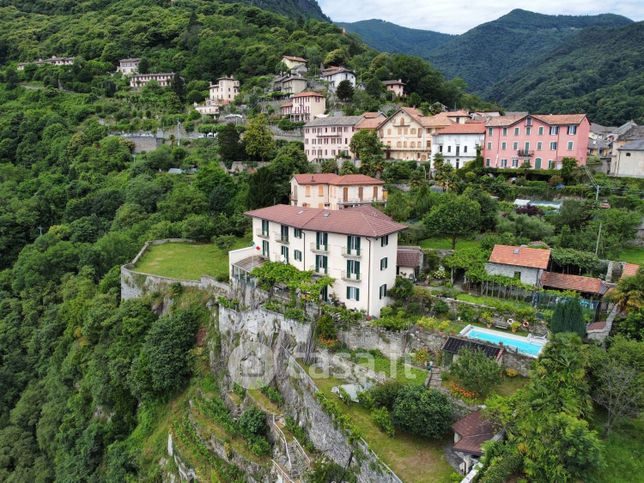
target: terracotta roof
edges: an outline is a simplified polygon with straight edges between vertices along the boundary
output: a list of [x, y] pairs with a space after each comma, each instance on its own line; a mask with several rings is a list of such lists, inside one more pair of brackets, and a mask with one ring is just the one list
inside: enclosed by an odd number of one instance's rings
[[353, 73], [353, 71], [344, 67], [333, 66], [322, 70], [321, 72], [321, 76], [323, 77], [345, 72], [354, 74]]
[[599, 331], [603, 330], [606, 326], [606, 322], [604, 321], [597, 321], [599, 322], [595, 322], [588, 324], [587, 323], [586, 330], [587, 332], [596, 330]]
[[286, 205], [276, 205], [268, 207], [246, 212], [245, 215], [307, 230], [371, 237], [379, 237], [404, 230], [406, 226], [392, 221], [391, 219], [380, 216], [374, 216], [365, 211], [352, 209], [330, 210], [315, 208], [308, 208]]
[[521, 246], [495, 245], [488, 262], [514, 266], [544, 269], [547, 268], [551, 252], [550, 249], [538, 249]]
[[291, 101], [287, 101], [283, 103], [282, 103], [280, 107], [280, 108], [291, 107], [292, 107], [293, 103]]
[[491, 422], [483, 417], [480, 411], [476, 411], [461, 419], [452, 425], [453, 431], [462, 437], [455, 445], [454, 443], [454, 450], [471, 454], [478, 455], [482, 455], [482, 443], [493, 438], [495, 434], [494, 428]]
[[485, 134], [485, 124], [481, 122], [469, 122], [471, 123], [459, 124], [453, 124], [446, 127], [438, 131], [435, 135], [452, 134]]
[[359, 185], [383, 185], [384, 181], [361, 174], [338, 175], [333, 173], [314, 173], [310, 174], [297, 174], [293, 176], [299, 185], [310, 185], [327, 184], [336, 186]]
[[453, 122], [448, 118], [450, 117], [448, 112], [441, 112], [432, 116], [424, 116], [421, 123], [423, 127], [434, 127], [449, 126]]
[[325, 97], [321, 94], [316, 92], [310, 91], [305, 91], [300, 93], [299, 93], [292, 96], [291, 98], [308, 97]]
[[356, 129], [376, 129], [381, 123], [387, 119], [382, 113], [378, 112], [365, 112], [363, 115], [363, 119], [356, 124]]
[[285, 55], [283, 55], [282, 58], [283, 58], [294, 61], [298, 61], [306, 63], [307, 61], [307, 60], [301, 57]]
[[366, 205], [350, 206], [352, 207], [342, 208], [345, 210], [351, 210], [361, 212], [376, 217], [377, 217], [392, 221], [390, 217], [381, 211], [371, 205], [365, 204]]
[[513, 124], [523, 119], [527, 115], [520, 114], [518, 115], [506, 115], [502, 116], [490, 117], [486, 123], [486, 127], [493, 127], [508, 126]]
[[578, 124], [582, 122], [586, 116], [585, 114], [561, 114], [553, 115], [551, 114], [547, 115], [535, 114], [531, 116], [542, 121], [548, 124], [555, 125], [559, 125]]
[[565, 290], [572, 290], [584, 293], [602, 294], [606, 292], [606, 287], [601, 279], [589, 277], [551, 272], [543, 272], [541, 279], [542, 286]]
[[502, 348], [480, 341], [477, 341], [465, 338], [450, 336], [444, 344], [442, 349], [448, 352], [455, 354], [464, 349], [475, 350], [480, 350], [487, 356], [491, 358], [497, 358]]
[[468, 111], [464, 110], [458, 110], [456, 111], [450, 111], [446, 112], [447, 116], [450, 117], [460, 117], [465, 116], [469, 117], [470, 113]]
[[639, 264], [625, 263], [623, 267], [622, 274], [620, 278], [630, 277], [636, 275], [639, 269]]
[[397, 266], [402, 267], [421, 268], [423, 254], [422, 250], [418, 247], [399, 247], [397, 251]]

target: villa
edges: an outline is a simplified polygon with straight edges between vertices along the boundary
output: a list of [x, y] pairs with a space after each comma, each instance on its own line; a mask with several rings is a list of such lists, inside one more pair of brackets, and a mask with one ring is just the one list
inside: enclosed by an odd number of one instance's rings
[[221, 105], [225, 105], [231, 103], [236, 98], [239, 93], [240, 87], [240, 82], [231, 76], [224, 76], [219, 78], [216, 84], [211, 84], [209, 88], [209, 99], [215, 103]]
[[369, 316], [380, 316], [380, 310], [389, 303], [388, 290], [395, 285], [398, 235], [407, 226], [397, 223], [370, 205], [339, 210], [283, 205], [270, 206], [245, 213], [252, 219], [254, 246], [229, 252], [229, 271], [233, 285], [249, 278], [252, 268], [266, 261], [287, 263], [301, 270], [310, 270], [317, 274], [331, 276], [335, 281], [323, 295], [324, 300], [335, 299], [350, 309], [363, 311]]
[[535, 169], [560, 169], [564, 158], [568, 157], [575, 158], [579, 165], [585, 165], [587, 160], [590, 124], [585, 114], [542, 115], [518, 114], [490, 118], [486, 124], [486, 134], [482, 154], [486, 167], [499, 168], [517, 168], [526, 164]]
[[384, 181], [361, 174], [353, 174], [341, 176], [331, 173], [318, 173], [316, 174], [296, 174], [291, 181], [291, 205], [295, 206], [324, 208], [334, 210], [355, 206], [368, 205], [375, 203], [382, 203], [386, 201], [387, 193], [384, 189]]
[[444, 161], [457, 169], [464, 166], [467, 162], [474, 161], [476, 158], [478, 148], [483, 145], [485, 136], [485, 125], [481, 122], [467, 122], [465, 123], [454, 123], [436, 132], [432, 137], [431, 154], [432, 158], [439, 153], [443, 156]]
[[356, 126], [362, 120], [362, 116], [332, 116], [316, 118], [311, 120], [304, 126], [304, 147], [308, 161], [313, 163], [328, 159], [334, 159], [340, 157], [351, 159], [354, 157], [350, 150], [350, 143], [353, 135], [357, 130]]
[[169, 87], [172, 83], [175, 78], [176, 74], [174, 73], [151, 73], [147, 74], [137, 74], [133, 75], [130, 79], [130, 87], [134, 89], [138, 89], [143, 87], [152, 81], [156, 82], [162, 87]]
[[131, 58], [127, 59], [121, 59], [118, 66], [117, 71], [126, 76], [128, 76], [139, 73], [138, 72], [140, 62], [140, 58]]
[[329, 89], [334, 93], [340, 82], [346, 80], [350, 82], [353, 88], [356, 84], [356, 77], [354, 72], [344, 67], [331, 67], [322, 70], [319, 78], [329, 84]]
[[288, 116], [292, 122], [307, 122], [324, 114], [326, 109], [326, 101], [325, 96], [319, 93], [311, 91], [306, 91], [294, 95], [280, 107], [280, 112], [282, 116]]
[[23, 63], [19, 63], [16, 70], [22, 71], [28, 64], [33, 64], [37, 66], [44, 65], [67, 66], [74, 64], [74, 57], [61, 57], [53, 56], [46, 59], [39, 59], [35, 61]]
[[404, 87], [406, 84], [400, 79], [396, 80], [386, 80], [382, 82], [388, 92], [392, 92], [395, 96], [399, 98], [404, 97]]
[[291, 95], [300, 93], [306, 90], [308, 83], [303, 76], [289, 74], [287, 75], [278, 76], [273, 82], [273, 91]]
[[461, 473], [465, 475], [469, 473], [473, 467], [477, 464], [480, 457], [483, 453], [482, 444], [489, 440], [497, 440], [501, 438], [501, 434], [496, 431], [490, 421], [484, 417], [480, 410], [471, 413], [462, 418], [452, 425], [452, 429], [454, 433], [454, 438], [453, 451], [460, 457], [462, 461], [459, 466]]
[[307, 60], [301, 57], [286, 55], [284, 55], [281, 60], [281, 61], [290, 71], [299, 70], [303, 68], [303, 72], [306, 72], [307, 68], [306, 69]]

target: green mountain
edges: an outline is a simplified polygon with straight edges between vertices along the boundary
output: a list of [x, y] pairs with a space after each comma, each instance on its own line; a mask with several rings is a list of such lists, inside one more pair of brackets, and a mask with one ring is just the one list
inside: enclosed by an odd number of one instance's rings
[[623, 26], [633, 22], [629, 19], [618, 15], [606, 14], [591, 16], [582, 16], [544, 15], [517, 9], [494, 21], [479, 25], [429, 53], [426, 58], [449, 77], [462, 77], [474, 92], [481, 92], [494, 83], [502, 79], [532, 62], [535, 57], [550, 52], [578, 33], [579, 29], [594, 27], [608, 27]]
[[407, 28], [380, 19], [373, 19], [350, 23], [338, 22], [335, 23], [350, 32], [358, 35], [370, 46], [381, 51], [403, 53], [427, 57], [431, 50], [444, 44], [455, 38], [457, 36], [432, 31]]
[[485, 91], [485, 95], [509, 109], [558, 113], [559, 112], [582, 111], [588, 113], [591, 119], [602, 124], [617, 125], [632, 119], [639, 123], [644, 123], [644, 21], [617, 28], [592, 28], [582, 30], [548, 53], [535, 58], [526, 66], [495, 84]]
[[316, 0], [222, 0], [226, 3], [245, 3], [263, 9], [270, 10], [283, 15], [294, 18], [299, 19], [311, 18], [323, 21], [331, 21], [322, 11]]

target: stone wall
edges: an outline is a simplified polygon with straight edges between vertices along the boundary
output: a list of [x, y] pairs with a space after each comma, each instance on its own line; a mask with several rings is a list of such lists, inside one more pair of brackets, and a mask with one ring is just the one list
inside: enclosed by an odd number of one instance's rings
[[186, 288], [191, 287], [211, 292], [217, 295], [229, 296], [230, 292], [230, 286], [226, 283], [220, 282], [209, 276], [203, 276], [198, 280], [186, 280], [155, 275], [138, 272], [134, 268], [149, 247], [167, 243], [193, 243], [193, 240], [183, 239], [165, 239], [161, 240], [147, 241], [131, 262], [125, 265], [121, 266], [121, 300], [127, 300], [135, 298], [139, 298], [149, 293], [159, 292], [177, 283]]

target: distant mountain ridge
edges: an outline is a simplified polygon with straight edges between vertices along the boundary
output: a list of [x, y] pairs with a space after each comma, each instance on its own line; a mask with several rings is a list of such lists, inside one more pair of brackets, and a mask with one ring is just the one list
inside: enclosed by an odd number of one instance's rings
[[[581, 29], [592, 27], [620, 27], [633, 23], [629, 18], [612, 14], [604, 14], [589, 16], [546, 15], [515, 9], [496, 20], [482, 24], [460, 35], [441, 37], [448, 35], [430, 31], [408, 29], [386, 22], [378, 23], [379, 29], [369, 28], [363, 38], [366, 43], [381, 50], [385, 50], [390, 38], [396, 37], [396, 51], [422, 56], [429, 60], [448, 77], [462, 77], [467, 83], [470, 90], [479, 93], [514, 72], [528, 65], [533, 59], [558, 47]], [[362, 22], [339, 24], [349, 31], [359, 34], [366, 28], [374, 26], [374, 20]], [[425, 42], [424, 38], [439, 39], [439, 46], [431, 42]], [[401, 28], [406, 35], [400, 36]]]
[[359, 35], [368, 45], [381, 51], [414, 55], [425, 57], [427, 52], [448, 42], [458, 36], [433, 31], [407, 28], [380, 19], [371, 19], [352, 23], [336, 22], [337, 25], [344, 28], [348, 31]]
[[316, 0], [220, 0], [226, 3], [245, 3], [259, 8], [269, 10], [293, 18], [311, 18], [323, 21], [331, 21], [323, 12]]

